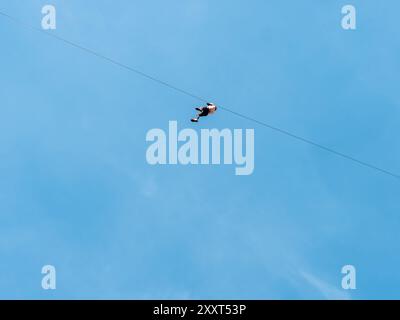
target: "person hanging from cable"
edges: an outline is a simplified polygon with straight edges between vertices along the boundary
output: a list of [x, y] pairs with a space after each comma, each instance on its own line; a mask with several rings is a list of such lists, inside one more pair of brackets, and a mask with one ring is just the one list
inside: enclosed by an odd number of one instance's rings
[[194, 122], [198, 122], [200, 117], [204, 117], [214, 113], [217, 109], [217, 106], [212, 103], [207, 103], [207, 106], [194, 108], [199, 112], [196, 118], [192, 118], [191, 121]]

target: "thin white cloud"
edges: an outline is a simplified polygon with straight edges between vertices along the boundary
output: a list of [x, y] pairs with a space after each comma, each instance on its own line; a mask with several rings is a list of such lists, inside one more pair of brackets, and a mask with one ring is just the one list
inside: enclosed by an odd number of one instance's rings
[[318, 291], [325, 299], [334, 300], [346, 300], [351, 299], [350, 294], [346, 291], [339, 288], [329, 283], [314, 275], [304, 271], [300, 271], [300, 275], [307, 283]]

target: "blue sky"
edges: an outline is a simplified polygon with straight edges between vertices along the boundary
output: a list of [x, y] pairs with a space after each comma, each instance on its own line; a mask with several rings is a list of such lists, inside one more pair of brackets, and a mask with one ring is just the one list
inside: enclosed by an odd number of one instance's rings
[[[320, 150], [223, 111], [195, 125], [188, 121], [199, 101], [147, 80], [32, 30], [21, 27], [0, 17], [1, 55], [0, 92], [0, 298], [49, 299], [207, 299], [223, 298], [246, 299], [370, 299], [399, 298], [400, 276], [399, 194], [400, 181]], [[219, 104], [400, 174], [399, 120], [399, 16], [400, 4], [394, 0], [376, 1], [255, 0], [251, 1], [206, 0], [94, 1], [17, 1], [3, 0], [0, 10], [40, 28], [42, 6], [53, 3], [57, 10], [57, 30], [50, 32], [82, 45]], [[177, 120], [181, 128], [255, 128], [255, 170], [252, 176], [235, 176], [233, 166], [149, 166], [146, 161], [146, 132], [153, 128], [167, 129], [169, 120]], [[341, 28], [341, 7], [351, 3], [357, 8], [357, 31], [346, 31]], [[47, 264], [55, 265], [57, 272], [57, 290], [45, 292], [41, 287], [41, 267]], [[341, 288], [341, 267], [349, 263], [357, 268], [357, 290], [346, 291]]]

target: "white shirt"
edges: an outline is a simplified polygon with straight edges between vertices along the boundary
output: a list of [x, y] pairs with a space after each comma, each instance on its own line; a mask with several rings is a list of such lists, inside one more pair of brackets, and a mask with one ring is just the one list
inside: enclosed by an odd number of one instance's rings
[[214, 104], [210, 104], [212, 105], [208, 106], [209, 112], [209, 114], [211, 114], [215, 112], [217, 108]]

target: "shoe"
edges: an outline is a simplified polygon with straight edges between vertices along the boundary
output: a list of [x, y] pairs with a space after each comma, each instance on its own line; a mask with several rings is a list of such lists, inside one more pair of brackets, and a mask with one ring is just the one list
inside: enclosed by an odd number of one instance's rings
[[192, 120], [191, 118], [191, 122], [198, 122], [198, 119], [193, 118]]

